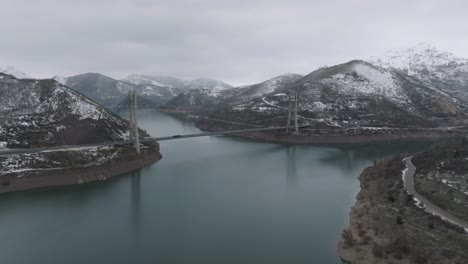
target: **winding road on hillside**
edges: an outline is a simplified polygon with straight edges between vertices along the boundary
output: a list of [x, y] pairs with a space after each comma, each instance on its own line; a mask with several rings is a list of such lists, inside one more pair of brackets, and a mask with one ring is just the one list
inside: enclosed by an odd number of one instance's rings
[[414, 176], [416, 168], [411, 161], [412, 157], [408, 157], [403, 159], [403, 161], [407, 168], [404, 173], [403, 178], [404, 185], [407, 192], [422, 203], [425, 209], [430, 213], [436, 215], [449, 222], [453, 224], [461, 227], [468, 231], [468, 223], [454, 216], [448, 212], [430, 202], [430, 201], [416, 191], [414, 187]]

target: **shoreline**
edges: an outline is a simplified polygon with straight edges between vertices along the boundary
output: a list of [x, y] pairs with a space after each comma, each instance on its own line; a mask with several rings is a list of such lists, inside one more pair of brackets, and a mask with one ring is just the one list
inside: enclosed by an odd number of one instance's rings
[[343, 263], [356, 264], [373, 264], [380, 263], [384, 264], [397, 263], [407, 264], [414, 263], [466, 263], [468, 256], [465, 250], [468, 240], [465, 231], [461, 228], [427, 211], [415, 202], [413, 196], [409, 194], [404, 186], [403, 176], [407, 168], [402, 160], [407, 154], [381, 160], [372, 166], [365, 168], [359, 177], [360, 190], [356, 197], [356, 200], [349, 213], [348, 225], [343, 231], [337, 245], [337, 254]]
[[[281, 133], [282, 134], [277, 134], [261, 132], [250, 132], [239, 134], [231, 135], [229, 136], [244, 138], [261, 141], [277, 143], [309, 144], [342, 144], [346, 145], [350, 144], [377, 143], [393, 141], [409, 140], [412, 141], [429, 141], [443, 139], [448, 139], [462, 137], [462, 136], [455, 133], [433, 130], [435, 131], [402, 131], [397, 133], [387, 134], [354, 135], [342, 135], [338, 134], [318, 135], [310, 135], [302, 134], [298, 135]], [[204, 131], [213, 132], [222, 131], [222, 128], [216, 128], [197, 123], [196, 127]]]
[[159, 151], [146, 149], [142, 151], [140, 156], [135, 155], [130, 155], [124, 160], [116, 160], [107, 164], [88, 167], [82, 167], [51, 170], [43, 171], [37, 170], [33, 171], [29, 171], [18, 177], [18, 173], [13, 173], [9, 175], [1, 176], [0, 189], [0, 194], [4, 193], [59, 186], [81, 184], [98, 181], [102, 181], [134, 171], [150, 165], [160, 160], [162, 156]]

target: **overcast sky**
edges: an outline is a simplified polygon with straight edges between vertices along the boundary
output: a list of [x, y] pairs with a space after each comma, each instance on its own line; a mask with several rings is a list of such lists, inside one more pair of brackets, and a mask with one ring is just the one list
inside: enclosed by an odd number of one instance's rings
[[186, 78], [201, 77], [212, 77], [236, 85], [257, 82], [287, 72], [308, 73], [321, 66], [342, 63], [353, 59], [381, 55], [387, 50], [409, 47], [421, 42], [425, 42], [468, 59], [468, 1], [395, 0], [387, 1], [365, 0], [322, 1], [312, 0], [192, 0], [125, 0], [0, 0], [0, 66], [13, 66], [36, 77], [68, 76], [88, 72], [99, 72], [119, 79], [131, 73], [169, 75]]

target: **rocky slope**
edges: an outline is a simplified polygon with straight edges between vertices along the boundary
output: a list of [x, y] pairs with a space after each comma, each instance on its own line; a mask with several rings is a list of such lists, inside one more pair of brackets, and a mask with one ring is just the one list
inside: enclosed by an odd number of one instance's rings
[[[0, 149], [29, 148], [58, 146], [65, 145], [79, 145], [124, 140], [128, 138], [128, 130], [126, 121], [103, 108], [93, 101], [81, 95], [75, 91], [51, 79], [47, 80], [18, 79], [10, 75], [0, 74]], [[62, 179], [48, 180], [47, 176], [51, 171], [62, 170], [83, 170], [76, 177], [84, 176], [95, 168], [103, 168], [118, 162], [123, 164], [135, 158], [133, 149], [123, 147], [89, 147], [64, 151], [49, 151], [31, 154], [9, 155], [0, 155], [0, 177], [2, 181], [0, 192], [21, 189], [25, 186], [32, 187], [54, 185]], [[160, 159], [158, 144], [147, 146], [144, 151], [144, 156], [148, 158], [143, 166]], [[109, 177], [122, 173], [123, 168], [107, 175]], [[36, 184], [29, 184], [41, 178]], [[63, 173], [63, 177], [67, 178], [67, 174]], [[133, 170], [139, 166], [132, 166]], [[78, 182], [78, 178], [72, 180]]]
[[458, 100], [444, 92], [423, 82], [417, 78], [410, 76], [399, 71], [380, 68], [363, 61], [356, 60], [339, 65], [319, 69], [283, 88], [276, 91], [243, 103], [225, 106], [208, 113], [211, 118], [248, 122], [259, 125], [285, 125], [288, 103], [287, 91], [294, 90], [299, 96], [298, 106], [299, 124], [310, 124], [315, 128], [404, 127], [430, 127], [435, 126], [442, 120], [464, 116], [465, 108]]
[[[403, 155], [376, 163], [373, 167], [366, 168], [359, 178], [361, 185], [361, 190], [357, 196], [357, 200], [350, 213], [350, 226], [343, 231], [341, 239], [338, 245], [338, 254], [345, 263], [363, 264], [372, 263], [414, 263], [418, 264], [431, 263], [468, 263], [468, 255], [465, 249], [468, 245], [468, 237], [466, 231], [443, 220], [439, 217], [429, 213], [424, 209], [424, 205], [419, 204], [405, 190], [402, 178], [405, 167], [402, 161]], [[438, 153], [429, 151], [415, 156], [413, 160], [418, 160], [416, 167], [418, 172], [422, 160], [428, 161], [428, 155], [432, 157], [427, 164], [440, 164], [444, 159], [444, 155], [438, 157], [427, 153]], [[446, 199], [444, 204], [460, 204], [455, 200]], [[428, 171], [420, 170], [424, 177], [430, 177], [431, 173]], [[466, 149], [466, 147], [451, 145], [452, 152], [461, 147]], [[465, 194], [464, 203], [468, 199]], [[462, 211], [466, 211], [466, 205]]]
[[422, 43], [414, 47], [407, 49], [387, 52], [387, 54], [381, 58], [373, 57], [368, 60], [371, 63], [378, 66], [400, 70], [408, 75], [413, 76], [437, 88], [450, 94], [468, 104], [468, 59], [457, 57], [451, 53], [439, 50], [430, 45]]

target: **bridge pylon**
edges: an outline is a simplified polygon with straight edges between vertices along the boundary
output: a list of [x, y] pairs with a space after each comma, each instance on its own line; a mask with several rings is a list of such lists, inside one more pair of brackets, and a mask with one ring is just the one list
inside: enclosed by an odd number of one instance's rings
[[[291, 124], [291, 119], [295, 120], [294, 121], [294, 133], [296, 134], [298, 133], [298, 129], [297, 110], [297, 103], [298, 97], [297, 92], [290, 90], [288, 96], [289, 102], [288, 111], [288, 115], [287, 122], [286, 131], [287, 133], [291, 132], [289, 131]], [[294, 111], [293, 108], [293, 102], [294, 104]]]
[[134, 90], [130, 90], [132, 91], [129, 91], [129, 134], [130, 140], [134, 141], [135, 149], [137, 154], [139, 155], [140, 153], [139, 130], [138, 128], [137, 107], [137, 98], [136, 94]]

